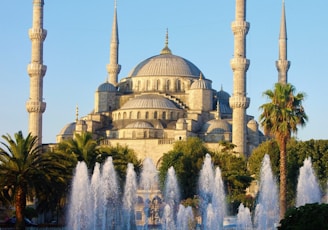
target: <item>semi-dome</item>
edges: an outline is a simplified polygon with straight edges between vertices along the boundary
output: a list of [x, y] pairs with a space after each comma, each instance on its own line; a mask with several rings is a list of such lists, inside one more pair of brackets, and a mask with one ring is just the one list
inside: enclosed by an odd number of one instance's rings
[[127, 77], [146, 76], [179, 76], [194, 77], [198, 78], [201, 72], [192, 62], [179, 56], [173, 55], [170, 51], [164, 50], [167, 52], [163, 52], [159, 55], [154, 56], [147, 59], [143, 61], [135, 67], [132, 70]]
[[59, 134], [60, 135], [65, 136], [69, 135], [73, 135], [75, 131], [76, 126], [76, 122], [71, 122], [73, 123], [70, 123], [64, 126], [61, 130]]
[[98, 87], [97, 91], [100, 92], [115, 92], [117, 91], [116, 87], [112, 84], [108, 82], [106, 82], [102, 84]]
[[146, 129], [153, 128], [152, 124], [149, 123], [144, 121], [138, 121], [131, 123], [124, 128], [131, 129], [143, 129], [148, 128]]
[[131, 99], [124, 104], [121, 108], [122, 109], [145, 109], [149, 108], [164, 109], [177, 109], [177, 108], [173, 102], [159, 95], [150, 94], [146, 94]]
[[207, 83], [203, 78], [202, 73], [200, 73], [200, 78], [194, 82], [192, 84], [190, 88], [191, 89], [211, 89], [210, 84]]
[[227, 132], [231, 132], [231, 126], [227, 121], [219, 119], [215, 119], [207, 122], [203, 125], [201, 132], [204, 133], [217, 134], [221, 134]]

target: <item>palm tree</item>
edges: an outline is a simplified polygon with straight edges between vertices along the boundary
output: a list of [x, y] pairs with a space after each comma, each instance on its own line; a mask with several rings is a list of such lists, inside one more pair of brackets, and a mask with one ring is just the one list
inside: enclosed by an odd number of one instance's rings
[[74, 138], [64, 140], [58, 144], [58, 148], [54, 151], [73, 155], [77, 161], [84, 161], [87, 165], [89, 169], [92, 169], [94, 166], [98, 156], [98, 145], [97, 141], [92, 138], [92, 134], [88, 132], [82, 132], [81, 134], [77, 133], [75, 133]]
[[286, 167], [286, 148], [287, 142], [291, 137], [292, 132], [297, 134], [298, 126], [304, 126], [308, 118], [302, 105], [305, 95], [304, 93], [295, 93], [296, 90], [294, 86], [288, 83], [286, 84], [276, 83], [273, 91], [269, 89], [262, 94], [271, 101], [259, 107], [263, 111], [260, 117], [260, 122], [265, 134], [275, 137], [279, 146], [280, 154], [280, 219], [284, 217], [287, 208], [286, 193], [287, 190], [286, 185], [286, 176], [287, 172]]
[[55, 161], [47, 154], [42, 153], [41, 146], [37, 146], [37, 137], [33, 136], [30, 133], [25, 139], [21, 131], [15, 133], [13, 138], [8, 134], [1, 137], [7, 142], [0, 142], [6, 148], [0, 148], [0, 188], [2, 188], [2, 194], [5, 194], [1, 198], [13, 203], [16, 211], [16, 229], [25, 229], [24, 217], [24, 213], [26, 206], [27, 198], [33, 198], [41, 192], [46, 192], [51, 187], [51, 183], [56, 182], [61, 183], [66, 180], [64, 179], [65, 174], [61, 173], [66, 168], [61, 163], [59, 157]]

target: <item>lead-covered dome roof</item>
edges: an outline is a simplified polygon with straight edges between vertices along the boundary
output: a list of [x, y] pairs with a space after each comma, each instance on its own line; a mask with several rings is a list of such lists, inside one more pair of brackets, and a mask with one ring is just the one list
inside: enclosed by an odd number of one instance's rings
[[97, 91], [100, 92], [115, 92], [117, 91], [116, 87], [112, 84], [108, 82], [104, 82], [106, 83], [102, 83], [98, 88]]
[[223, 114], [232, 114], [232, 110], [229, 104], [230, 95], [221, 88], [221, 90], [217, 92], [217, 99], [219, 103], [220, 107], [220, 112]]
[[178, 109], [174, 103], [168, 99], [163, 97], [159, 95], [149, 94], [145, 94], [131, 99], [124, 104], [121, 108], [122, 109], [149, 109], [153, 108], [160, 109]]
[[200, 78], [194, 82], [192, 84], [190, 88], [191, 89], [211, 89], [211, 88], [210, 84], [203, 79], [202, 73], [200, 73]]
[[166, 42], [166, 46], [161, 51], [160, 55], [153, 56], [143, 61], [136, 66], [132, 70], [127, 77], [146, 76], [179, 76], [194, 77], [199, 78], [201, 71], [193, 63], [188, 60], [176, 55], [173, 55], [171, 51], [168, 47]]

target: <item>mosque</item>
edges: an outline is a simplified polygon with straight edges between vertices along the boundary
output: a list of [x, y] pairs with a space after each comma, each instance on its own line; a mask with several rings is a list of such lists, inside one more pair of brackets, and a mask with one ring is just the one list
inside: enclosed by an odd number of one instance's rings
[[[129, 72], [128, 76], [117, 79], [121, 69], [118, 58], [119, 54], [119, 47], [117, 15], [117, 8], [115, 3], [110, 48], [110, 61], [107, 66], [108, 78], [95, 90], [94, 107], [91, 113], [79, 118], [78, 111], [75, 121], [66, 125], [56, 137], [57, 142], [73, 137], [74, 133], [89, 132], [104, 145], [126, 145], [134, 150], [140, 159], [148, 157], [152, 158], [156, 164], [160, 161], [162, 154], [172, 149], [173, 143], [179, 140], [185, 140], [189, 137], [197, 137], [203, 140], [210, 149], [220, 149], [219, 142], [224, 141], [230, 142], [236, 145], [235, 151], [242, 155], [248, 156], [254, 148], [267, 138], [259, 131], [258, 124], [252, 115], [247, 115], [246, 110], [250, 103], [250, 98], [246, 97], [246, 73], [250, 63], [246, 56], [246, 36], [249, 29], [249, 24], [246, 20], [246, 0], [236, 0], [236, 7], [235, 20], [231, 25], [234, 38], [234, 55], [230, 62], [233, 74], [233, 91], [231, 95], [222, 89], [212, 89], [212, 80], [207, 78], [205, 73], [187, 59], [176, 54], [169, 47], [167, 32], [164, 48], [159, 47], [159, 53], [140, 62]], [[276, 64], [278, 72], [278, 81], [287, 82], [287, 72], [290, 64], [287, 58], [287, 38], [284, 1], [283, 1], [279, 45], [279, 58]], [[43, 4], [42, 0], [34, 0], [34, 17], [38, 18], [43, 10]], [[45, 111], [45, 104], [43, 108], [39, 107], [39, 115]], [[41, 71], [40, 76], [46, 73]], [[45, 36], [39, 46], [41, 47]], [[38, 129], [33, 132], [38, 133]]]

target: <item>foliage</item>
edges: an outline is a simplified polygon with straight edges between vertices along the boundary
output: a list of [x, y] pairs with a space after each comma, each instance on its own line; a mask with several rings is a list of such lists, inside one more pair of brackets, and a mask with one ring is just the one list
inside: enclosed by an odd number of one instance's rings
[[283, 217], [286, 211], [287, 205], [287, 168], [286, 150], [287, 142], [291, 137], [291, 133], [296, 133], [299, 125], [304, 126], [307, 120], [307, 116], [302, 105], [305, 95], [304, 93], [295, 93], [296, 90], [294, 86], [290, 84], [286, 84], [276, 83], [274, 90], [268, 90], [263, 93], [270, 101], [260, 106], [261, 111], [260, 120], [261, 125], [264, 129], [265, 134], [275, 137], [279, 147], [280, 153], [280, 187], [280, 217]]
[[92, 134], [88, 132], [82, 132], [81, 134], [75, 133], [74, 138], [71, 138], [61, 141], [58, 145], [55, 151], [63, 154], [69, 154], [74, 156], [76, 160], [75, 164], [79, 161], [84, 161], [89, 169], [93, 169], [95, 164], [97, 160], [98, 153], [97, 142], [92, 138]]
[[307, 204], [303, 206], [296, 208], [289, 209], [286, 213], [285, 218], [281, 220], [280, 225], [278, 228], [280, 230], [302, 230], [315, 229], [319, 229], [323, 230], [328, 229], [328, 204], [320, 204], [314, 203], [316, 204]]
[[198, 138], [192, 137], [185, 140], [179, 141], [175, 143], [172, 150], [164, 154], [162, 158], [162, 162], [159, 171], [160, 180], [163, 187], [168, 169], [172, 166], [174, 167], [178, 180], [180, 186], [181, 198], [183, 199], [195, 197], [193, 196], [197, 194], [197, 185], [199, 174], [203, 164], [204, 157], [209, 151], [202, 141]]
[[212, 156], [212, 160], [215, 167], [218, 166], [220, 167], [222, 177], [225, 187], [228, 202], [229, 206], [229, 210], [231, 214], [236, 214], [240, 203], [244, 203], [246, 205], [252, 205], [253, 202], [249, 202], [249, 197], [246, 197], [245, 192], [246, 188], [250, 186], [250, 184], [253, 179], [250, 175], [247, 169], [247, 165], [245, 159], [241, 157], [228, 153], [217, 153]]
[[[219, 166], [221, 170], [222, 177], [226, 190], [228, 202], [231, 204], [230, 212], [234, 213], [241, 202], [247, 203], [248, 200], [245, 195], [245, 189], [249, 186], [252, 179], [247, 170], [245, 159], [226, 152], [214, 153], [209, 151], [201, 140], [197, 138], [189, 138], [185, 141], [176, 142], [172, 150], [164, 155], [162, 159], [162, 163], [159, 170], [160, 172], [160, 179], [163, 185], [166, 174], [169, 168], [173, 166], [177, 175], [182, 194], [181, 197], [187, 201], [192, 201], [193, 205], [197, 206], [197, 197], [198, 189], [197, 185], [198, 183], [199, 173], [202, 168], [205, 155], [208, 153], [212, 156], [212, 160], [214, 167]], [[229, 153], [233, 150], [233, 146], [226, 149]]]
[[37, 146], [37, 137], [33, 136], [30, 133], [25, 139], [21, 131], [15, 133], [13, 138], [8, 134], [1, 137], [7, 142], [0, 142], [6, 148], [0, 148], [0, 187], [4, 189], [1, 194], [1, 199], [6, 201], [14, 205], [17, 220], [16, 225], [16, 229], [24, 229], [24, 221], [23, 221], [27, 197], [31, 200], [41, 194], [48, 194], [49, 189], [55, 185], [63, 185], [65, 181], [65, 174], [62, 172], [66, 170], [61, 162], [61, 158], [56, 158], [55, 162], [53, 157], [56, 157], [42, 152], [41, 146]]
[[262, 143], [257, 147], [254, 149], [251, 155], [248, 160], [248, 168], [251, 174], [254, 175], [259, 181], [261, 165], [265, 154], [268, 154], [270, 158], [271, 166], [274, 175], [278, 176], [279, 174], [279, 148], [276, 141], [272, 139]]
[[[298, 183], [299, 170], [303, 165], [304, 160], [308, 157], [311, 157], [313, 167], [319, 183], [322, 189], [326, 188], [328, 173], [328, 140], [320, 140], [298, 141], [293, 138], [288, 141], [287, 146], [287, 199], [288, 201], [287, 206], [289, 207], [293, 206], [296, 194], [297, 183]], [[255, 149], [253, 151], [248, 161], [248, 167], [251, 173], [255, 175], [259, 176], [261, 165], [262, 159], [265, 154], [269, 154], [272, 166], [273, 173], [279, 178], [279, 153], [278, 146], [275, 140], [269, 140], [264, 142]]]
[[125, 179], [127, 168], [128, 163], [132, 163], [134, 165], [134, 169], [137, 175], [139, 175], [142, 167], [141, 161], [138, 159], [134, 151], [126, 146], [123, 146], [118, 144], [115, 146], [101, 146], [99, 149], [99, 154], [96, 160], [100, 163], [104, 163], [107, 157], [112, 157], [114, 166], [119, 178], [119, 179], [122, 184], [125, 180]]

